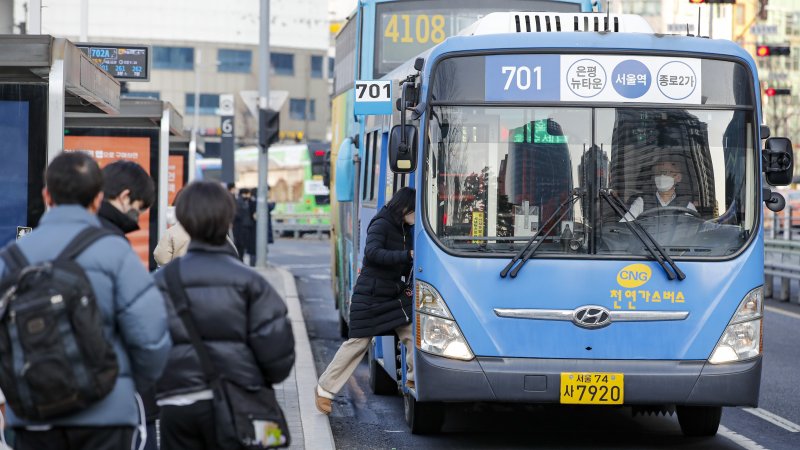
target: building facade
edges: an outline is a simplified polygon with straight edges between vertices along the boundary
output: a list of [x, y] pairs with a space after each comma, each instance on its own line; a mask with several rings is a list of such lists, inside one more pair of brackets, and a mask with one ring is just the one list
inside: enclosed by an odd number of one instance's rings
[[[259, 60], [258, 53], [259, 1], [221, 2], [214, 0], [137, 0], [134, 4], [128, 0], [88, 0], [88, 42], [152, 46], [152, 64], [149, 82], [127, 82], [127, 96], [152, 97], [171, 102], [183, 114], [186, 127], [193, 127], [195, 95], [199, 93], [198, 126], [201, 134], [212, 137], [219, 133], [219, 95], [233, 94], [235, 101], [237, 142], [241, 145], [254, 144], [257, 137], [257, 107]], [[327, 0], [270, 0], [270, 90], [278, 94], [270, 97], [280, 99], [280, 120], [282, 135], [286, 140], [327, 140], [330, 134], [329, 25]], [[79, 41], [81, 26], [81, 0], [42, 0], [42, 32]], [[27, 0], [15, 0], [15, 24], [25, 23]]]

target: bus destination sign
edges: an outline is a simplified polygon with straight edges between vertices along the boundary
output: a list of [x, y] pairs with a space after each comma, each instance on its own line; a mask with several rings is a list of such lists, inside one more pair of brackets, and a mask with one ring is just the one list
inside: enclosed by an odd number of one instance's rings
[[149, 81], [149, 47], [143, 46], [123, 46], [92, 44], [78, 44], [79, 49], [103, 69], [114, 77], [119, 80], [134, 81]]

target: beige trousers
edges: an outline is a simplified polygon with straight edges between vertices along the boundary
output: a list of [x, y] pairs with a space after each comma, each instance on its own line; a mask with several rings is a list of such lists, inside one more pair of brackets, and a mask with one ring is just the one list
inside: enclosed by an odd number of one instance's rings
[[[350, 338], [343, 343], [326, 369], [319, 379], [319, 387], [333, 395], [338, 393], [353, 373], [369, 348], [372, 337]], [[413, 348], [412, 339], [411, 324], [396, 328], [395, 332], [406, 347], [407, 381], [413, 381], [413, 357], [412, 352]]]

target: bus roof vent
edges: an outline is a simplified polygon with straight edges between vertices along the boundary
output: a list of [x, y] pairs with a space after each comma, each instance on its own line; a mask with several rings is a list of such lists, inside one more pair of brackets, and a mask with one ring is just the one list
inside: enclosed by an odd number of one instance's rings
[[563, 32], [609, 32], [654, 33], [652, 28], [645, 19], [638, 15], [626, 14], [576, 13], [520, 12], [503, 12], [499, 13], [491, 13], [476, 22], [461, 32], [460, 35], [480, 35], [510, 33]]

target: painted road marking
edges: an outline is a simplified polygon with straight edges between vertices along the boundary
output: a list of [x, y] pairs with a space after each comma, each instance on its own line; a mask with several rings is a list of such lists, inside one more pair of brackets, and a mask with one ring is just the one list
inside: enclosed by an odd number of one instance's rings
[[741, 408], [742, 410], [765, 420], [790, 432], [795, 433], [800, 432], [800, 425], [794, 423], [780, 416], [760, 408]]
[[797, 319], [800, 319], [800, 314], [788, 311], [778, 308], [769, 306], [765, 306], [765, 310], [772, 312]]
[[718, 430], [718, 434], [742, 447], [747, 450], [766, 450], [766, 448], [752, 440], [727, 428], [724, 426], [720, 425]]

